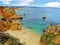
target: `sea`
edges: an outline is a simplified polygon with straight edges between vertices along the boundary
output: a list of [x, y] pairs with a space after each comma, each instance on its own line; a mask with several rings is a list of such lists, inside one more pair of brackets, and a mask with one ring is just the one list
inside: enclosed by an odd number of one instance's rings
[[[23, 17], [22, 22], [19, 18], [19, 23], [21, 23], [24, 27], [25, 28], [29, 28], [30, 30], [29, 31], [33, 32], [39, 35], [42, 35], [44, 33], [44, 29], [45, 31], [47, 27], [52, 23], [55, 25], [56, 25], [60, 24], [60, 8], [56, 8], [48, 7], [21, 7], [21, 10], [16, 10], [16, 14], [20, 16], [21, 14]], [[41, 17], [43, 16], [47, 17], [44, 19]]]

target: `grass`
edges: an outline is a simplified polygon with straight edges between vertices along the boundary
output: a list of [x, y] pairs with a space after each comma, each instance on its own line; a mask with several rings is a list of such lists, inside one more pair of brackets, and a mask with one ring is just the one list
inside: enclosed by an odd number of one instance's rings
[[24, 45], [22, 44], [15, 39], [10, 37], [8, 40], [9, 41], [9, 45]]

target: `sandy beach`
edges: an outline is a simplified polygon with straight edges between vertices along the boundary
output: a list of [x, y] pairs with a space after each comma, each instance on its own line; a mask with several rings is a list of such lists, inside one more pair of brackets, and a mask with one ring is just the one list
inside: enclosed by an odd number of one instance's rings
[[40, 37], [38, 35], [34, 34], [32, 34], [32, 33], [27, 30], [29, 29], [26, 29], [22, 28], [22, 30], [12, 30], [14, 31], [10, 30], [8, 30], [4, 33], [8, 33], [13, 37], [19, 39], [19, 42], [25, 45], [40, 45], [39, 41], [40, 39]]

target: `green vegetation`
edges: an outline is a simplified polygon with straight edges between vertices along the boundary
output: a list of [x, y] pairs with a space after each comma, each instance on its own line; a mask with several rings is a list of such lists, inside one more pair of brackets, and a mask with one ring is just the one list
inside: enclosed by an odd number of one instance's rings
[[47, 34], [46, 36], [45, 34], [41, 37], [41, 41], [48, 43], [51, 43], [51, 41], [55, 36], [51, 34]]
[[14, 38], [9, 35], [3, 34], [5, 33], [0, 32], [0, 43], [3, 44], [7, 43], [7, 41], [9, 45], [24, 45], [20, 43], [19, 40]]
[[10, 37], [8, 40], [9, 41], [9, 45], [24, 45], [20, 43], [15, 39]]
[[60, 40], [59, 42], [60, 38], [60, 25], [56, 26], [50, 25], [48, 28], [41, 37], [41, 38], [40, 42], [46, 45], [48, 44], [49, 45], [60, 45]]

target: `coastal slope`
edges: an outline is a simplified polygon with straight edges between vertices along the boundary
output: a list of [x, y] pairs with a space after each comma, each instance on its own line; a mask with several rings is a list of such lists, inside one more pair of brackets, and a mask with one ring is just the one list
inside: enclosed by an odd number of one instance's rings
[[32, 33], [28, 31], [28, 29], [21, 28], [23, 29], [21, 30], [12, 30], [14, 31], [10, 30], [8, 30], [4, 33], [9, 33], [10, 35], [11, 36], [18, 39], [20, 43], [24, 44], [25, 45], [40, 45], [39, 41], [40, 39], [41, 38], [37, 35], [33, 34]]

